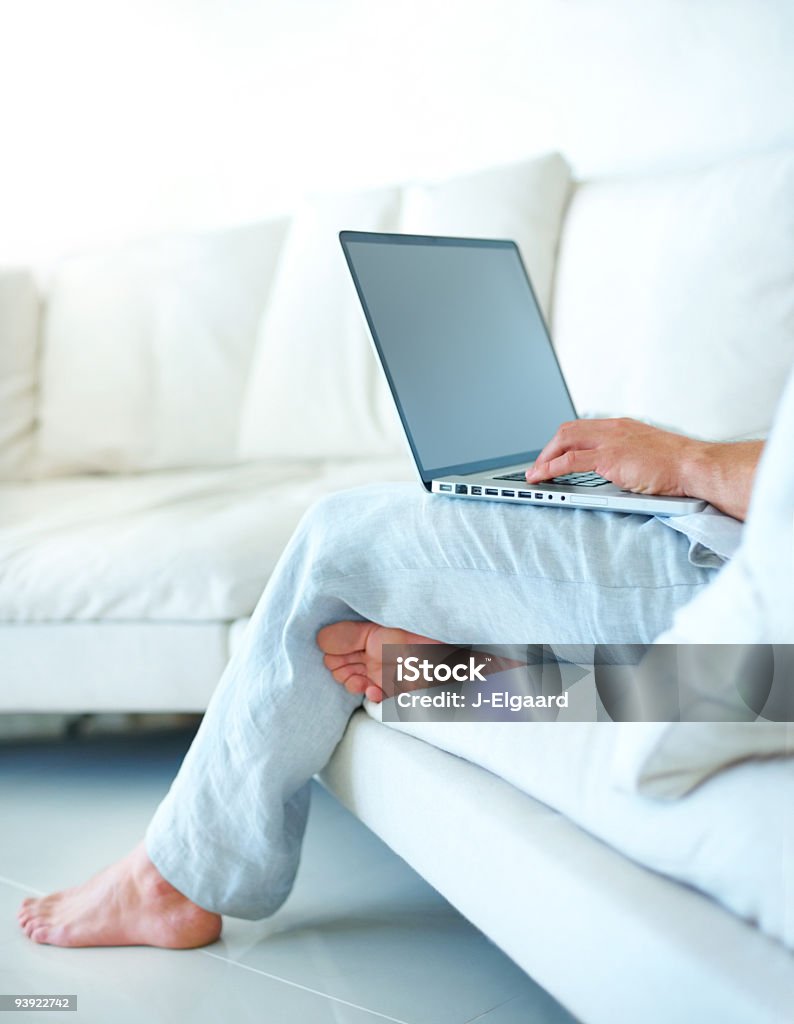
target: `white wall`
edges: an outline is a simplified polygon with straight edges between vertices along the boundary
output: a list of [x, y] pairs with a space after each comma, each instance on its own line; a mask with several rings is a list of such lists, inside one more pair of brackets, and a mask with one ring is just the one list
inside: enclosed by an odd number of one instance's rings
[[513, 159], [549, 147], [561, 147], [584, 176], [706, 161], [723, 154], [791, 143], [794, 127], [794, 2], [783, 0], [271, 0], [0, 0], [0, 262], [38, 259], [103, 241], [172, 228], [244, 221], [290, 207], [303, 191], [432, 176]]

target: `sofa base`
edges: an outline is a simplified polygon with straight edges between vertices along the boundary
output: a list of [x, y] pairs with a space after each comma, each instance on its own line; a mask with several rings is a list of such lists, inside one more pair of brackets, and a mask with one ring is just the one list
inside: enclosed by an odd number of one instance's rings
[[0, 713], [41, 712], [77, 712], [134, 711], [203, 712], [229, 658], [229, 622], [182, 623], [176, 622], [85, 622], [0, 625]]
[[357, 816], [570, 1011], [588, 1024], [669, 1024], [670, 1020], [726, 1024], [788, 1024], [794, 999], [794, 968], [790, 952], [703, 895], [633, 863], [554, 811], [485, 770], [416, 739], [387, 729], [361, 713], [356, 715], [322, 777], [326, 786]]
[[[724, 1024], [788, 1024], [794, 993], [792, 957], [784, 948], [704, 896], [633, 863], [556, 812], [483, 769], [414, 738], [388, 729], [358, 712], [322, 777], [325, 784], [346, 806], [568, 1009], [588, 1024], [617, 1024], [639, 1020], [649, 1024], [694, 1020]], [[203, 711], [246, 622], [230, 623], [87, 623], [0, 626], [0, 712]]]

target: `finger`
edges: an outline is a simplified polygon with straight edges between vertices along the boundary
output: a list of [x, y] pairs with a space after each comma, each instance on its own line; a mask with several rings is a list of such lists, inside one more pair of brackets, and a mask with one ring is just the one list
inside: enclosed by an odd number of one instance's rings
[[613, 420], [580, 420], [564, 423], [537, 456], [535, 465], [549, 462], [570, 450], [589, 449], [598, 448], [610, 431]]
[[585, 449], [580, 451], [570, 450], [544, 463], [537, 462], [532, 469], [527, 471], [526, 478], [528, 482], [537, 482], [576, 472], [596, 471], [596, 464], [599, 453], [597, 449]]

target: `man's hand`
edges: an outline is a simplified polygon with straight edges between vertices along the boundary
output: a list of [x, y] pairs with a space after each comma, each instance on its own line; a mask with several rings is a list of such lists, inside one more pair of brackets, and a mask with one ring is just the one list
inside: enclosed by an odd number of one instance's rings
[[583, 420], [564, 423], [542, 451], [526, 475], [529, 484], [574, 472], [594, 471], [625, 490], [641, 493], [701, 498], [738, 519], [745, 518], [754, 473], [763, 442], [713, 443], [699, 441], [653, 427], [628, 418]]

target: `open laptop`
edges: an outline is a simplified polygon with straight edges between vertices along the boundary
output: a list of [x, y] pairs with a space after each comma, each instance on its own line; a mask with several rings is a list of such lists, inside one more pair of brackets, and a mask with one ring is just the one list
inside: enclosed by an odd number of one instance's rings
[[561, 423], [577, 417], [536, 298], [515, 242], [506, 241], [342, 231], [340, 239], [376, 351], [384, 371], [425, 489], [449, 497], [609, 510], [671, 516], [700, 511], [706, 503], [693, 499], [640, 494], [624, 491], [594, 473], [573, 474], [529, 487], [523, 475]]

